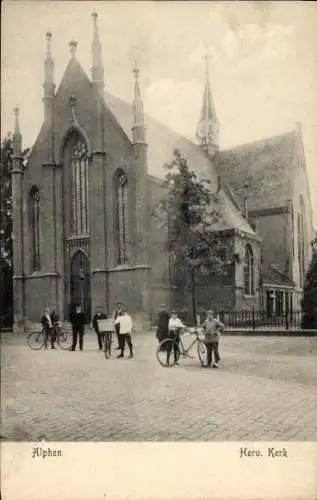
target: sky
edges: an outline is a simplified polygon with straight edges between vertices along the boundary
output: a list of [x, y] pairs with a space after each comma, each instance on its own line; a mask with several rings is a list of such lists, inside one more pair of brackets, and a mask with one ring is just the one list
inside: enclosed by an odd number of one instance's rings
[[43, 119], [43, 90], [45, 34], [48, 29], [53, 32], [52, 51], [55, 64], [55, 84], [59, 83], [70, 57], [68, 44], [71, 39], [78, 41], [77, 58], [89, 76], [91, 66], [92, 10], [97, 12], [105, 75], [105, 84], [109, 92], [132, 103], [133, 91], [132, 66], [137, 59], [141, 72], [140, 79], [145, 112], [180, 133], [194, 140], [202, 100], [205, 66], [204, 56], [207, 50], [211, 57], [209, 65], [210, 79], [217, 114], [220, 125], [220, 148], [224, 149], [236, 145], [293, 130], [296, 122], [301, 122], [314, 214], [314, 225], [317, 226], [317, 2], [136, 2], [8, 0], [2, 2], [1, 59], [2, 78], [1, 85], [1, 138], [13, 129], [13, 107], [20, 106], [20, 120], [24, 146], [30, 146], [35, 140]]

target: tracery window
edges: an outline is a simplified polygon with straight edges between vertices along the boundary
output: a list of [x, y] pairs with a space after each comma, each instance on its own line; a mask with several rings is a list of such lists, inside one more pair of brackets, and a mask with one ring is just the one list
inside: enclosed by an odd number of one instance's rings
[[40, 270], [41, 265], [40, 264], [40, 196], [38, 188], [35, 186], [33, 186], [30, 192], [30, 205], [31, 239], [32, 266], [32, 270], [35, 271]]
[[246, 245], [245, 249], [244, 264], [244, 294], [247, 295], [254, 295], [254, 257], [252, 249], [250, 245]]
[[116, 220], [117, 231], [118, 260], [119, 264], [124, 264], [128, 262], [127, 248], [128, 238], [128, 188], [127, 177], [124, 172], [120, 172], [117, 177], [116, 184], [116, 202], [117, 206], [116, 209], [117, 221]]
[[89, 232], [89, 221], [88, 198], [88, 161], [87, 144], [79, 138], [72, 149], [71, 162], [71, 177], [72, 193], [71, 216], [71, 231], [73, 235], [88, 234]]

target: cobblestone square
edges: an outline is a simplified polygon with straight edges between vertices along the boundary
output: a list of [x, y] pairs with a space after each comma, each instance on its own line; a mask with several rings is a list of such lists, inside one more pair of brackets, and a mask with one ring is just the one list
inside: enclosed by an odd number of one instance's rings
[[70, 352], [58, 350], [30, 351], [25, 338], [3, 338], [1, 350], [2, 360], [2, 405], [2, 440], [37, 441], [43, 439], [50, 441], [196, 441], [317, 440], [317, 338], [222, 336], [220, 353], [222, 358], [220, 370], [201, 370], [198, 358], [181, 360], [180, 366], [167, 369], [160, 366], [155, 357], [156, 342], [153, 332], [135, 335], [135, 359], [107, 359], [97, 349], [97, 341], [93, 334], [86, 334], [83, 352]]

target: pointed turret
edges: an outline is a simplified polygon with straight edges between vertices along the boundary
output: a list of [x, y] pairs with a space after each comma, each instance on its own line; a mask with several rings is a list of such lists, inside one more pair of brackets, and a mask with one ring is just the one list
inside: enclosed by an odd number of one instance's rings
[[13, 146], [12, 177], [12, 231], [14, 244], [13, 261], [13, 267], [14, 271], [13, 282], [14, 310], [14, 331], [18, 330], [18, 321], [24, 325], [25, 309], [24, 265], [25, 254], [24, 249], [24, 201], [23, 197], [24, 185], [24, 174], [22, 152], [22, 138], [20, 130], [19, 117], [19, 108], [15, 108], [14, 113], [15, 125], [14, 123]]
[[93, 33], [92, 50], [91, 48], [92, 56], [92, 66], [91, 70], [92, 78], [92, 82], [99, 90], [102, 93], [104, 89], [104, 69], [102, 63], [101, 44], [99, 39], [98, 26], [97, 22], [98, 16], [95, 10], [92, 14], [93, 22]]
[[141, 97], [140, 87], [139, 80], [140, 71], [136, 63], [133, 72], [135, 82], [134, 89], [133, 112], [133, 125], [132, 129], [133, 139], [133, 143], [140, 142], [145, 142], [145, 129], [143, 109], [143, 103]]
[[50, 120], [52, 113], [52, 102], [55, 94], [54, 73], [54, 63], [52, 58], [51, 49], [51, 44], [52, 34], [49, 30], [46, 34], [46, 52], [44, 64], [44, 82], [43, 86], [44, 90], [44, 96], [43, 100], [44, 104], [44, 121]]
[[209, 66], [208, 62], [209, 58], [208, 54], [205, 58], [206, 62], [206, 71], [205, 84], [202, 107], [199, 122], [197, 127], [196, 136], [198, 144], [212, 157], [215, 155], [219, 148], [218, 134], [219, 128], [219, 123], [217, 118], [210, 85], [209, 76]]
[[19, 113], [19, 109], [17, 106], [14, 110], [15, 121], [13, 139], [13, 170], [17, 170], [19, 172], [23, 170], [22, 167], [22, 137], [20, 132]]
[[135, 173], [135, 223], [135, 237], [136, 237], [134, 258], [137, 265], [145, 265], [147, 261], [147, 239], [144, 232], [147, 222], [148, 209], [147, 188], [148, 190], [147, 179], [148, 170], [147, 163], [147, 145], [145, 135], [145, 128], [143, 106], [140, 89], [139, 78], [140, 72], [136, 63], [133, 69], [134, 83], [133, 116], [132, 136], [133, 158], [133, 166]]

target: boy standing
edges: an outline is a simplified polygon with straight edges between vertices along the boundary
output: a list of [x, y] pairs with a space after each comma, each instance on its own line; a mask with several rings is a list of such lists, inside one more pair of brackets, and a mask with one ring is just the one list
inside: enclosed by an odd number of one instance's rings
[[50, 316], [52, 324], [52, 334], [51, 332], [52, 338], [52, 349], [55, 349], [54, 343], [55, 343], [57, 337], [59, 322], [59, 317], [56, 311], [55, 307], [54, 305], [51, 309]]
[[119, 345], [121, 352], [116, 358], [123, 358], [124, 356], [125, 343], [126, 341], [129, 348], [130, 353], [129, 358], [133, 358], [133, 346], [131, 338], [132, 329], [133, 325], [131, 316], [127, 312], [127, 308], [122, 308], [120, 314], [115, 321], [115, 326], [118, 325], [119, 327]]
[[213, 367], [218, 368], [218, 364], [220, 360], [219, 351], [219, 340], [220, 334], [224, 329], [224, 324], [214, 317], [213, 311], [207, 311], [207, 317], [205, 322], [203, 326], [205, 333], [205, 343], [207, 350], [207, 367], [210, 367], [212, 363], [212, 354], [214, 354], [214, 360]]

